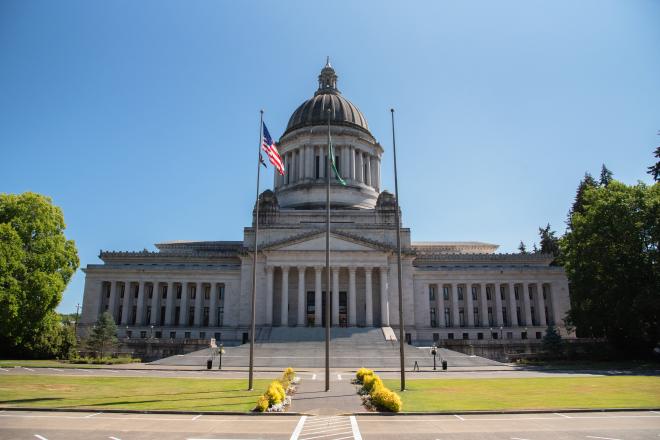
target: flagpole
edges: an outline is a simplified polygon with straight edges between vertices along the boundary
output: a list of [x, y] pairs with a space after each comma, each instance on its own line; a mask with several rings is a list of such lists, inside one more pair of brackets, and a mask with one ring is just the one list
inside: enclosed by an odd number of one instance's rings
[[257, 168], [256, 193], [255, 222], [254, 241], [254, 249], [252, 273], [251, 318], [250, 342], [249, 357], [249, 378], [248, 391], [253, 390], [254, 362], [254, 348], [256, 328], [256, 294], [257, 272], [256, 272], [258, 248], [259, 216], [259, 188], [260, 178], [261, 156], [261, 148], [263, 140], [263, 115], [264, 111], [260, 109], [260, 133], [259, 138]]
[[330, 366], [329, 362], [330, 352], [330, 318], [331, 310], [330, 303], [331, 299], [330, 258], [330, 170], [330, 122], [331, 110], [327, 109], [327, 118], [328, 130], [327, 134], [328, 140], [328, 145], [326, 159], [326, 248], [326, 280], [325, 323], [325, 391], [330, 391]]
[[397, 229], [397, 255], [398, 277], [398, 291], [399, 313], [399, 325], [400, 359], [400, 387], [401, 391], [405, 391], [405, 355], [404, 348], [405, 340], [403, 305], [402, 284], [402, 263], [401, 261], [400, 212], [398, 185], [396, 150], [394, 120], [394, 110], [392, 107], [391, 111], [392, 131], [393, 151], [396, 207], [395, 218]]

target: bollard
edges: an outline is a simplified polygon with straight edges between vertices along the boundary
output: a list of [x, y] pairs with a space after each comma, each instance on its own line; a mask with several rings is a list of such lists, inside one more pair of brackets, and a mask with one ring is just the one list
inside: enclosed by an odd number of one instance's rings
[[445, 371], [447, 370], [447, 362], [448, 361], [444, 360], [442, 362], [442, 370]]
[[212, 360], [210, 359], [208, 360], [207, 361], [207, 368], [209, 371], [212, 367]]

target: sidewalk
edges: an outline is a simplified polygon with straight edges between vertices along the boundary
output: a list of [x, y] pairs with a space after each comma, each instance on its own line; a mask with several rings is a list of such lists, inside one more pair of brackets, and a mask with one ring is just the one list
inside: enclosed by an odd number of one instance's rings
[[367, 412], [363, 406], [355, 385], [351, 384], [349, 379], [345, 378], [344, 380], [331, 382], [329, 391], [325, 391], [325, 380], [302, 380], [296, 393], [292, 399], [291, 410], [296, 412], [317, 415], [335, 415]]

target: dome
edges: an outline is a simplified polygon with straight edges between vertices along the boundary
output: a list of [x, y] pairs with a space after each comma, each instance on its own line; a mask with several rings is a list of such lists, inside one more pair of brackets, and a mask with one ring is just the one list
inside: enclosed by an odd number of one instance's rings
[[336, 87], [337, 75], [328, 60], [319, 77], [319, 87], [314, 96], [303, 103], [295, 110], [290, 118], [284, 135], [296, 129], [308, 126], [314, 126], [327, 124], [327, 109], [331, 112], [330, 121], [332, 125], [342, 125], [360, 129], [369, 133], [368, 125], [366, 119], [360, 110], [352, 103], [348, 99], [344, 98]]

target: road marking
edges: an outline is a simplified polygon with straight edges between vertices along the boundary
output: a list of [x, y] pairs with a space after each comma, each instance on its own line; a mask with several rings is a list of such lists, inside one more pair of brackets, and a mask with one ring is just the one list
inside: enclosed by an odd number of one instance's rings
[[342, 379], [341, 374], [337, 374], [337, 377], [340, 382]]
[[316, 374], [312, 374], [312, 376], [311, 380], [316, 380], [317, 375]]
[[[656, 414], [660, 414], [660, 412], [656, 411], [649, 411], [652, 413]], [[660, 434], [659, 435], [660, 437]]]
[[203, 415], [201, 414], [198, 415], [192, 418], [193, 421], [198, 419]]
[[[344, 429], [348, 427], [350, 424], [348, 420], [347, 419], [346, 424], [340, 425], [335, 424], [332, 426], [324, 426], [313, 428], [309, 428], [309, 425], [306, 426], [304, 430], [306, 434], [312, 433], [327, 432], [334, 430]], [[312, 431], [316, 431], [317, 432], [312, 432]]]
[[560, 413], [554, 413], [555, 415], [560, 416], [565, 418], [569, 418], [569, 419], [573, 417], [571, 417]]
[[465, 421], [465, 419], [458, 415], [454, 415], [455, 417], [462, 421]]
[[607, 440], [622, 440], [620, 439], [606, 437], [592, 436], [591, 436], [585, 436], [588, 438], [598, 439]]
[[62, 371], [61, 369], [53, 368], [49, 368], [47, 369], [59, 372], [63, 372]]
[[106, 370], [106, 371], [114, 373], [118, 373], [118, 371], [114, 370], [108, 370], [110, 369]]
[[84, 417], [86, 418], [90, 418], [95, 416], [101, 414], [101, 412], [97, 412], [97, 413], [87, 415], [87, 416]]
[[341, 432], [329, 434], [320, 435], [316, 436], [302, 438], [299, 440], [310, 440], [320, 438], [333, 436], [340, 435], [348, 434], [352, 434], [352, 431], [348, 431], [344, 432]]
[[33, 372], [36, 371], [27, 367], [20, 367], [22, 368], [29, 371]]
[[116, 438], [118, 437], [109, 436], [108, 438], [112, 440], [122, 440], [118, 438]]
[[0, 368], [0, 370], [7, 372], [10, 371], [8, 369]]
[[91, 372], [86, 369], [76, 368], [76, 370], [81, 371], [88, 373], [89, 373]]
[[515, 437], [511, 438], [511, 440], [527, 440], [529, 439], [518, 438]]
[[307, 418], [307, 416], [301, 416], [290, 438], [290, 440], [297, 440], [302, 430], [304, 425]]
[[350, 416], [350, 420], [353, 433], [353, 436], [355, 440], [362, 440], [362, 439], [357, 422], [355, 416]]
[[48, 439], [40, 435], [36, 434], [34, 436], [39, 439], [42, 440], [48, 440]]

